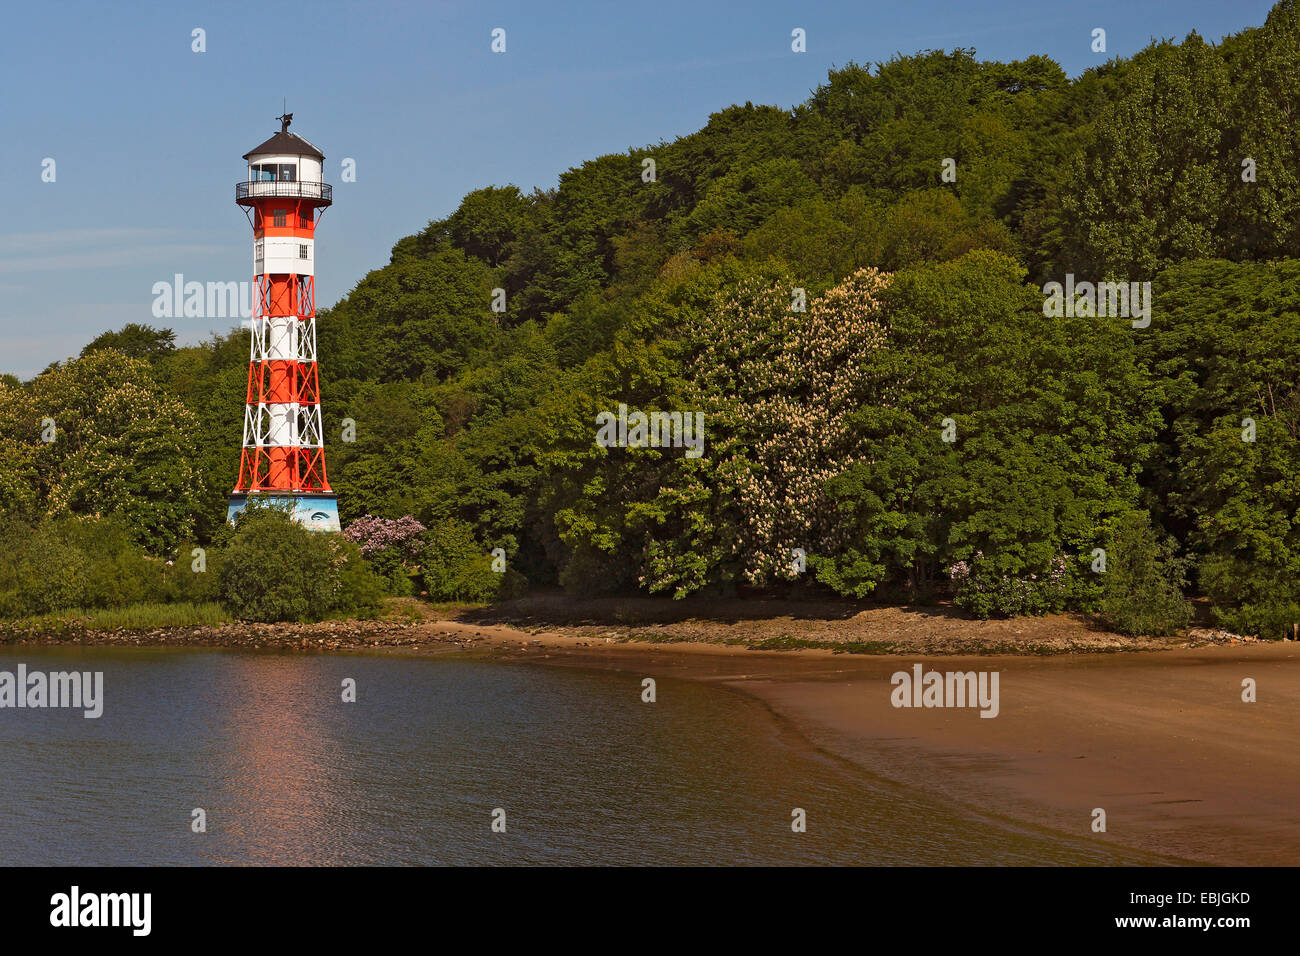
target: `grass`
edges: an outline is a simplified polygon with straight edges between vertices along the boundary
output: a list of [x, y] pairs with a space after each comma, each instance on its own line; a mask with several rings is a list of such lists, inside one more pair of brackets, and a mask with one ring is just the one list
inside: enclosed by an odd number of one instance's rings
[[[100, 609], [71, 609], [0, 621], [0, 635], [29, 636], [44, 634], [62, 634], [74, 631], [146, 630], [159, 628], [216, 625], [234, 622], [235, 618], [217, 602], [141, 603], [118, 608]], [[342, 612], [328, 616], [327, 620], [380, 620], [417, 622], [426, 618], [429, 613], [449, 612], [473, 606], [460, 603], [431, 603], [418, 599], [387, 599], [382, 600], [379, 608], [370, 612]]]
[[830, 650], [835, 653], [862, 654], [887, 654], [895, 652], [895, 643], [888, 641], [862, 641], [842, 642], [797, 638], [788, 634], [781, 635], [755, 641], [747, 638], [728, 639], [727, 644], [742, 645], [751, 650], [785, 650], [818, 649]]
[[204, 603], [145, 603], [106, 609], [74, 609], [33, 616], [0, 623], [6, 629], [29, 631], [58, 631], [78, 627], [90, 630], [137, 629], [184, 626], [213, 625], [229, 622], [232, 618], [217, 602]]
[[[390, 597], [381, 598], [379, 610], [372, 616], [385, 621], [402, 621], [415, 623], [432, 618], [454, 617], [458, 613], [469, 610], [481, 609], [487, 605], [464, 602], [447, 602], [431, 601], [425, 598], [409, 597]], [[354, 617], [349, 614], [344, 617]]]

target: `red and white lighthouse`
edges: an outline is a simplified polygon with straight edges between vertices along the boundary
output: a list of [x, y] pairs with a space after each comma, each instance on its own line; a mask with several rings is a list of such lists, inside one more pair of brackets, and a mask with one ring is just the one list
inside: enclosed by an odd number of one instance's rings
[[245, 209], [254, 233], [254, 290], [251, 323], [251, 348], [239, 477], [226, 515], [231, 521], [251, 497], [270, 498], [291, 509], [296, 520], [313, 530], [340, 531], [337, 503], [326, 475], [316, 344], [314, 273], [316, 225], [323, 210], [332, 204], [332, 187], [323, 182], [323, 152], [302, 137], [288, 131], [293, 114], [281, 116], [281, 131], [242, 157], [249, 163], [247, 181], [236, 184], [236, 202]]

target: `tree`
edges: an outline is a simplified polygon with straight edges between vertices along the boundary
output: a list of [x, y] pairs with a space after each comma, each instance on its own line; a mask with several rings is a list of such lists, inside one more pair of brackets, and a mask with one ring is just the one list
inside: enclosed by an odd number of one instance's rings
[[1127, 280], [1151, 279], [1161, 268], [1184, 259], [1214, 256], [1220, 249], [1218, 230], [1229, 182], [1224, 169], [1223, 130], [1229, 123], [1229, 77], [1218, 51], [1192, 32], [1181, 45], [1166, 43], [1144, 50], [1126, 76], [1122, 92], [1095, 123], [1092, 143], [1074, 158], [1060, 200], [1069, 231], [1061, 265], [1093, 281], [1112, 278]]
[[152, 361], [175, 351], [175, 332], [170, 329], [156, 329], [150, 326], [136, 323], [128, 323], [120, 331], [103, 333], [82, 349], [81, 356], [85, 357], [92, 352], [103, 350], [113, 350], [129, 356]]
[[1213, 262], [1183, 264], [1163, 272], [1156, 282], [1151, 329], [1140, 341], [1158, 387], [1153, 395], [1167, 424], [1160, 434], [1160, 455], [1149, 479], [1153, 500], [1164, 502], [1160, 516], [1197, 560], [1199, 585], [1214, 605], [1220, 622], [1236, 630], [1275, 638], [1295, 633], [1300, 620], [1300, 536], [1294, 517], [1300, 509], [1300, 390], [1293, 372], [1300, 358], [1300, 264], [1293, 260], [1273, 264]]
[[492, 285], [487, 267], [456, 249], [441, 248], [426, 258], [407, 259], [368, 274], [340, 303], [318, 315], [318, 329], [321, 354], [331, 357], [325, 373], [341, 379], [395, 381], [423, 378], [437, 382], [464, 367], [475, 353], [488, 347], [497, 333], [490, 309]]
[[456, 211], [445, 221], [446, 232], [452, 243], [467, 254], [480, 259], [493, 268], [502, 265], [528, 217], [529, 203], [514, 185], [503, 187], [486, 187], [467, 194]]
[[1107, 551], [1107, 565], [1102, 589], [1101, 610], [1111, 627], [1124, 634], [1160, 636], [1171, 634], [1185, 627], [1191, 616], [1191, 606], [1182, 593], [1185, 580], [1183, 569], [1185, 563], [1175, 558], [1173, 543], [1160, 540], [1153, 529], [1148, 513], [1136, 511], [1117, 516], [1114, 522], [1113, 539]]
[[197, 425], [193, 414], [161, 387], [147, 362], [110, 350], [99, 350], [54, 366], [22, 390], [8, 390], [0, 415], [0, 468], [7, 466], [8, 482], [27, 486], [16, 494], [19, 501], [36, 501], [49, 514], [117, 515], [127, 523], [138, 541], [150, 554], [170, 554], [177, 542], [193, 535], [196, 499], [202, 482], [190, 453], [190, 439]]
[[1156, 432], [1156, 413], [1143, 396], [1149, 384], [1136, 359], [1130, 330], [1117, 321], [1085, 318], [1049, 320], [1042, 315], [1042, 294], [1023, 284], [1024, 270], [1005, 256], [979, 251], [949, 262], [899, 272], [883, 295], [884, 342], [864, 357], [862, 375], [872, 386], [851, 424], [863, 451], [827, 484], [846, 537], [844, 548], [818, 556], [817, 577], [840, 592], [863, 596], [882, 585], [903, 584], [910, 595], [923, 595], [947, 568], [964, 561], [977, 581], [1042, 581], [1062, 555], [1072, 555], [1071, 580], [1083, 574], [1077, 558], [1097, 544], [1105, 518], [1132, 507], [1138, 496], [1137, 476]]
[[792, 206], [817, 194], [817, 186], [793, 159], [775, 159], [731, 171], [712, 183], [701, 202], [675, 228], [673, 236], [686, 241], [715, 230], [727, 229], [739, 234], [747, 233], [777, 211]]
[[[761, 585], [794, 579], [794, 550], [827, 547], [836, 540], [821, 488], [824, 480], [853, 458], [844, 417], [855, 408], [859, 388], [855, 360], [881, 337], [874, 319], [876, 297], [886, 280], [873, 270], [865, 270], [811, 302], [806, 311], [791, 309], [795, 284], [788, 276], [726, 262], [676, 287], [662, 290], [660, 320], [672, 331], [672, 344], [662, 352], [629, 336], [612, 364], [590, 363], [583, 376], [592, 389], [565, 409], [565, 418], [542, 457], [560, 488], [550, 500], [560, 538], [573, 552], [565, 559], [562, 579], [578, 584], [597, 572], [616, 584], [634, 576], [645, 589], [682, 596], [712, 585]], [[675, 413], [698, 429], [696, 454], [655, 442], [643, 447], [599, 448], [593, 445], [595, 413], [622, 405], [635, 411]], [[648, 315], [641, 331], [659, 327]]]
[[1300, 127], [1296, 120], [1300, 113], [1300, 6], [1293, 0], [1282, 0], [1273, 7], [1263, 28], [1245, 31], [1223, 45], [1232, 81], [1230, 121], [1223, 143], [1223, 167], [1228, 189], [1223, 216], [1223, 253], [1234, 259], [1267, 259], [1293, 255], [1300, 246]]

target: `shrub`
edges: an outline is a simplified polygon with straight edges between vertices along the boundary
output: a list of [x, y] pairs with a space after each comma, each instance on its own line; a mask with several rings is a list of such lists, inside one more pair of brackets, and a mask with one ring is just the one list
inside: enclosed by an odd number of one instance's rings
[[319, 534], [314, 537], [323, 538], [330, 555], [331, 565], [337, 578], [329, 612], [336, 615], [369, 616], [374, 612], [386, 590], [383, 580], [372, 571], [362, 556], [358, 546], [339, 535], [329, 534]]
[[1215, 619], [1218, 624], [1237, 633], [1268, 639], [1297, 639], [1300, 622], [1300, 603], [1296, 598], [1296, 575], [1245, 561], [1233, 555], [1214, 555], [1205, 559], [1200, 566], [1200, 583], [1213, 605]]
[[971, 562], [959, 561], [949, 568], [949, 575], [954, 585], [955, 603], [981, 618], [1039, 615], [1064, 610], [1069, 600], [1071, 590], [1067, 556], [1059, 555], [1043, 572], [1020, 575], [998, 573], [980, 551], [976, 553]]
[[15, 618], [73, 607], [80, 602], [88, 569], [88, 562], [84, 554], [52, 533], [49, 521], [34, 526], [18, 521], [8, 521], [1, 533], [7, 544], [0, 556], [0, 617]]
[[197, 543], [190, 541], [179, 544], [175, 558], [167, 562], [163, 571], [164, 586], [163, 592], [166, 602], [204, 604], [218, 601], [220, 597], [220, 583], [221, 551], [215, 546], [203, 547], [201, 555], [196, 555]]
[[366, 515], [350, 524], [344, 533], [344, 537], [358, 544], [364, 557], [371, 560], [380, 553], [387, 552], [408, 559], [417, 558], [422, 545], [421, 536], [426, 529], [419, 521], [409, 515], [400, 519], [387, 519]]
[[270, 622], [319, 620], [331, 613], [369, 610], [375, 606], [381, 589], [361, 558], [359, 547], [340, 536], [310, 532], [292, 520], [287, 511], [275, 506], [251, 504], [241, 513], [223, 551], [219, 574], [220, 599], [230, 612], [241, 619]]
[[85, 556], [85, 572], [76, 606], [87, 608], [115, 608], [162, 599], [164, 562], [147, 556], [135, 542], [132, 532], [122, 520], [113, 518], [100, 519], [74, 519], [51, 522], [51, 531], [67, 544]]
[[430, 599], [438, 601], [462, 601], [476, 603], [487, 603], [500, 597], [517, 596], [523, 589], [523, 577], [517, 572], [497, 572], [492, 570], [492, 556], [478, 544], [469, 526], [454, 519], [447, 519], [425, 532], [421, 562], [424, 585]]
[[395, 597], [410, 597], [416, 594], [417, 589], [415, 579], [419, 574], [400, 563], [386, 569], [374, 567], [372, 562], [372, 569], [375, 573], [375, 578], [380, 584], [383, 594]]
[[1111, 546], [1107, 553], [1107, 566], [1102, 585], [1101, 612], [1111, 627], [1123, 634], [1160, 636], [1174, 633], [1187, 625], [1191, 615], [1191, 606], [1181, 591], [1185, 583], [1185, 563], [1175, 558], [1173, 544], [1159, 539], [1146, 512], [1128, 512], [1114, 521]]
[[10, 518], [0, 526], [0, 537], [7, 545], [0, 553], [0, 617], [12, 618], [41, 614], [73, 608], [116, 608], [145, 601], [158, 600], [163, 596], [162, 563], [147, 557], [135, 543], [124, 523], [110, 519], [64, 517], [33, 522]]
[[385, 519], [366, 515], [350, 524], [343, 534], [346, 539], [358, 545], [362, 554], [382, 583], [385, 592], [395, 596], [409, 596], [415, 592], [411, 577], [423, 544], [421, 536], [426, 530], [425, 526], [411, 516], [395, 519]]

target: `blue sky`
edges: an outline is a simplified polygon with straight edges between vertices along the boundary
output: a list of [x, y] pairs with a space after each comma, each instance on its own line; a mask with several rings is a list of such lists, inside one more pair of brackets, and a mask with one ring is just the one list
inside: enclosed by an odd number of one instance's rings
[[[695, 131], [715, 110], [746, 100], [789, 107], [803, 100], [832, 67], [930, 48], [974, 47], [982, 59], [1012, 60], [1039, 52], [1053, 57], [1073, 76], [1113, 55], [1129, 56], [1154, 37], [1181, 37], [1193, 29], [1212, 40], [1263, 22], [1272, 3], [1262, 0], [1075, 2], [1000, 0], [799, 2], [495, 3], [117, 3], [57, 2], [8, 5], [0, 50], [0, 370], [26, 377], [80, 349], [94, 334], [133, 321], [172, 325], [185, 345], [233, 324], [223, 319], [154, 320], [152, 286], [178, 273], [200, 282], [250, 279], [251, 233], [232, 191], [245, 172], [241, 155], [276, 131], [283, 96], [295, 117], [293, 129], [323, 149], [336, 198], [322, 225], [316, 250], [318, 303], [326, 306], [348, 292], [365, 273], [386, 263], [394, 241], [453, 211], [464, 193], [487, 184], [552, 187], [562, 171], [587, 159]], [[1092, 28], [1107, 29], [1107, 54], [1090, 52]], [[791, 53], [790, 34], [798, 26], [807, 32], [807, 53]], [[339, 183], [340, 161], [356, 161], [357, 182]], [[491, 53], [491, 30], [506, 29], [506, 54]], [[206, 53], [191, 51], [193, 29], [206, 30]], [[41, 182], [44, 159], [55, 159], [56, 181]]]

